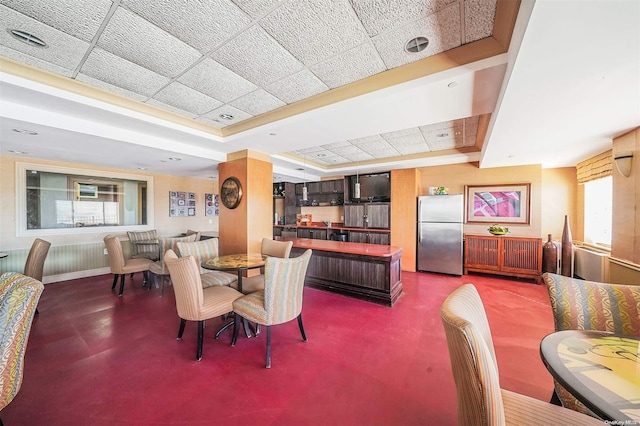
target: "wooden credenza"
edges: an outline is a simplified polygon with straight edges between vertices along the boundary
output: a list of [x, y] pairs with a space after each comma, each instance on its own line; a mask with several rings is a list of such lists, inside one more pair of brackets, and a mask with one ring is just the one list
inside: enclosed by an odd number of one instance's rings
[[470, 271], [512, 276], [539, 280], [542, 272], [542, 240], [539, 238], [495, 236], [465, 235], [464, 254], [464, 275]]

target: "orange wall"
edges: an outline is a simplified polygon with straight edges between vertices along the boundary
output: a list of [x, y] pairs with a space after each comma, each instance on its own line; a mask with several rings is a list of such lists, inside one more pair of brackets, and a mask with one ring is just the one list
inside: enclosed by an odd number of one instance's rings
[[403, 169], [391, 171], [391, 191], [392, 195], [391, 212], [391, 245], [402, 247], [403, 251], [401, 262], [401, 269], [407, 271], [416, 271], [416, 263], [417, 249], [416, 245], [417, 231], [417, 199], [420, 189], [420, 172], [416, 169]]

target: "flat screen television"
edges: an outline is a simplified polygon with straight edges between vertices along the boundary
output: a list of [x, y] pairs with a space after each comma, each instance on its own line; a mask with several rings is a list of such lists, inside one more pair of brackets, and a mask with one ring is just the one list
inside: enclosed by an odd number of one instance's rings
[[[391, 190], [390, 181], [390, 175], [389, 171], [384, 173], [359, 175], [360, 176], [349, 176], [349, 198], [352, 203], [367, 202], [385, 202], [390, 201]], [[356, 198], [355, 183], [359, 181], [360, 187], [360, 197]]]

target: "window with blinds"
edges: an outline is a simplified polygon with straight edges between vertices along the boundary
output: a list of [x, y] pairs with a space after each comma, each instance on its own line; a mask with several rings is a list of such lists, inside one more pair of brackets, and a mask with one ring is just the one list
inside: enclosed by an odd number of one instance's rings
[[612, 151], [610, 150], [579, 163], [576, 167], [577, 171], [577, 178], [578, 184], [583, 184], [587, 182], [606, 177], [611, 176], [612, 172]]

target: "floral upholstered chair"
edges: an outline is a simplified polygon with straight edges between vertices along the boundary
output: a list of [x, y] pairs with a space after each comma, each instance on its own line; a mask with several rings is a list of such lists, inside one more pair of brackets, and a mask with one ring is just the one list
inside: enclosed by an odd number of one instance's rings
[[471, 284], [465, 284], [450, 294], [442, 304], [440, 313], [445, 332], [457, 394], [458, 408], [458, 425], [481, 426], [514, 425], [602, 425], [601, 421], [577, 412], [500, 388], [498, 366], [489, 325], [482, 301], [475, 287]]
[[[605, 331], [632, 336], [640, 337], [640, 286], [617, 284], [611, 284], [577, 279], [550, 273], [545, 273], [542, 278], [546, 284], [554, 319], [555, 330], [592, 330]], [[555, 392], [563, 406], [568, 408], [595, 416], [590, 410], [577, 400], [563, 387], [555, 381]]]
[[0, 276], [0, 355], [0, 411], [11, 402], [19, 390], [23, 379], [24, 357], [30, 330], [37, 304], [44, 287], [40, 281], [28, 276], [13, 272], [6, 272]]

